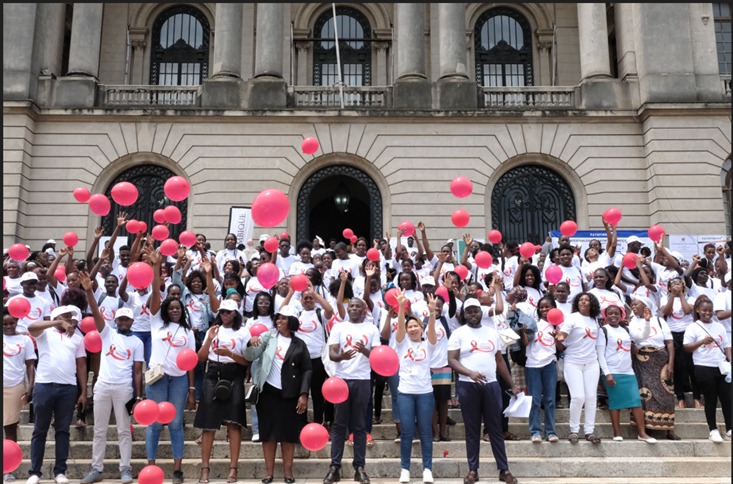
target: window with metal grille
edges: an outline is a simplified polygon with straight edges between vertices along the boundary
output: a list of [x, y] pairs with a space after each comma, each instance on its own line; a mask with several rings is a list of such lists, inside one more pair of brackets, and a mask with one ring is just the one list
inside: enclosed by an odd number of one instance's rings
[[713, 3], [713, 10], [714, 22], [719, 68], [719, 74], [730, 76], [731, 72], [731, 7], [731, 3]]
[[334, 26], [337, 30], [339, 44], [342, 75], [345, 86], [371, 86], [371, 31], [369, 23], [365, 16], [359, 11], [350, 7], [336, 7], [336, 23], [331, 8], [318, 18], [314, 27], [314, 47], [313, 84], [317, 86], [331, 86], [339, 84]]
[[204, 79], [208, 77], [209, 45], [210, 28], [206, 17], [200, 10], [186, 6], [175, 6], [163, 12], [155, 21], [153, 27], [151, 57], [150, 84], [154, 85], [183, 86], [200, 85]]
[[476, 22], [474, 30], [474, 37], [476, 72], [476, 80], [479, 85], [486, 87], [498, 87], [509, 86], [520, 87], [533, 85], [532, 50], [531, 29], [528, 21], [523, 15], [513, 9], [505, 8], [494, 8], [483, 13]]

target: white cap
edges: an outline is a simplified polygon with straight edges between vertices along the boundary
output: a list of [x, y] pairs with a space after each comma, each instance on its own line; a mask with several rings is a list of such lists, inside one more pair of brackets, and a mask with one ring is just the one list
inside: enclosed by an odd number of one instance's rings
[[683, 255], [680, 252], [676, 251], [668, 251], [669, 255], [673, 257], [677, 260], [678, 263], [681, 263], [683, 259]]
[[123, 308], [119, 308], [115, 314], [115, 319], [121, 318], [124, 317], [135, 320], [134, 319], [134, 314], [131, 308], [124, 307]]
[[464, 301], [463, 307], [464, 311], [466, 308], [473, 307], [480, 307], [481, 306], [478, 300], [474, 298], [468, 298], [465, 303]]
[[50, 239], [45, 243], [50, 244], [55, 244], [57, 243], [54, 239]]
[[427, 276], [422, 280], [421, 284], [422, 286], [429, 285], [435, 286], [436, 284], [435, 279], [431, 276]]
[[627, 246], [628, 245], [634, 242], [637, 242], [643, 245], [641, 241], [637, 236], [633, 235], [629, 237], [628, 237], [626, 241]]
[[228, 311], [238, 311], [238, 307], [237, 302], [231, 299], [227, 299], [223, 301], [222, 302], [219, 307], [219, 311], [223, 310]]
[[316, 239], [317, 239], [320, 245], [324, 245], [324, 241], [323, 240], [320, 236], [316, 235], [315, 238]]
[[259, 252], [255, 252], [250, 256], [249, 260], [251, 261], [256, 259], [259, 260], [260, 256], [259, 257]]
[[259, 240], [260, 242], [265, 241], [270, 237], [268, 234], [262, 234], [259, 238]]
[[448, 239], [446, 242], [446, 244], [452, 244], [454, 243], [454, 239], [450, 238], [452, 239]]
[[289, 305], [285, 305], [280, 307], [280, 308], [276, 313], [276, 315], [281, 315], [285, 316], [290, 317], [290, 316], [298, 318], [298, 314], [294, 307], [293, 307]]
[[56, 320], [59, 316], [63, 314], [72, 313], [71, 319], [76, 320], [77, 322], [81, 321], [81, 312], [77, 307], [72, 305], [66, 306], [60, 306], [53, 310], [51, 314], [51, 320]]
[[37, 275], [35, 272], [29, 271], [30, 272], [25, 272], [21, 277], [20, 283], [21, 282], [22, 283], [28, 281], [37, 281], [39, 280]]

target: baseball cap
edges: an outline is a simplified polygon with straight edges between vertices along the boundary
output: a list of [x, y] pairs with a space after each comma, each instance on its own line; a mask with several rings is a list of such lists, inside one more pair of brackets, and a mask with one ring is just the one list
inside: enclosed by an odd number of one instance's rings
[[629, 237], [628, 237], [626, 241], [627, 246], [628, 245], [634, 242], [635, 242], [639, 243], [643, 245], [641, 241], [637, 236], [633, 235]]
[[678, 263], [681, 263], [683, 259], [683, 255], [680, 252], [676, 251], [668, 251], [669, 255], [673, 257], [677, 260]]
[[54, 239], [50, 239], [45, 243], [50, 244], [55, 244], [57, 243]]
[[446, 244], [452, 244], [454, 243], [454, 239], [450, 238], [452, 239], [448, 239], [446, 242]]
[[260, 259], [259, 252], [256, 252], [252, 254], [249, 259], [251, 261], [256, 259], [258, 260]]
[[22, 283], [28, 281], [39, 281], [38, 277], [36, 273], [31, 271], [32, 272], [25, 272], [21, 277], [21, 278], [20, 282]]
[[298, 318], [298, 314], [296, 310], [292, 306], [288, 305], [285, 305], [280, 307], [279, 311], [276, 312], [276, 315], [281, 315], [289, 317], [291, 317], [290, 316]]
[[228, 300], [225, 300], [220, 304], [219, 311], [223, 310], [228, 311], [238, 311], [238, 307], [237, 302], [231, 299], [226, 299]]
[[421, 284], [422, 286], [429, 285], [435, 286], [436, 284], [435, 279], [431, 276], [427, 276], [422, 280]]
[[480, 304], [478, 300], [474, 298], [471, 298], [466, 300], [463, 305], [463, 309], [465, 310], [466, 308], [473, 307], [479, 307], [480, 309]]
[[79, 309], [75, 306], [71, 305], [65, 306], [60, 306], [53, 310], [51, 314], [51, 320], [58, 319], [60, 315], [70, 313], [72, 313], [71, 319], [76, 320], [77, 322], [81, 321], [81, 313]]
[[259, 240], [260, 242], [265, 241], [270, 237], [268, 234], [262, 234], [259, 238]]
[[134, 315], [132, 309], [125, 307], [118, 309], [116, 313], [115, 314], [115, 319], [125, 317], [130, 319], [134, 319]]

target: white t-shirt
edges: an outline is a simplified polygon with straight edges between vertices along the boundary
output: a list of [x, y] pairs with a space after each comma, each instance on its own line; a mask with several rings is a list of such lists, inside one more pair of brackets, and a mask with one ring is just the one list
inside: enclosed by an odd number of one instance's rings
[[3, 368], [4, 388], [8, 388], [16, 386], [24, 381], [26, 372], [26, 361], [36, 359], [33, 342], [28, 335], [19, 334], [9, 336], [3, 335]]
[[14, 278], [14, 279], [7, 276], [3, 276], [6, 283], [6, 289], [11, 297], [17, 295], [22, 294], [23, 290], [20, 283], [21, 277]]
[[35, 295], [43, 299], [48, 303], [50, 312], [54, 312], [52, 311], [57, 307], [52, 295], [51, 294], [48, 289], [43, 291], [37, 290]]
[[[694, 310], [688, 314], [684, 313], [680, 299], [675, 296], [673, 303], [672, 311], [671, 315], [666, 318], [667, 323], [671, 331], [676, 332], [684, 332], [690, 323], [691, 324], [694, 320]], [[660, 298], [660, 311], [668, 302], [669, 298], [667, 293]], [[689, 295], [686, 299], [688, 303], [691, 307], [694, 306], [695, 298]]]
[[[726, 292], [721, 292], [716, 295], [714, 301], [714, 311], [731, 311], [731, 291], [724, 291]], [[719, 321], [727, 331], [729, 339], [731, 334], [731, 319], [730, 317]]]
[[[436, 318], [435, 325], [435, 331], [437, 340], [432, 355], [430, 363], [430, 368], [443, 368], [448, 366], [447, 357], [447, 349], [448, 339], [446, 330], [440, 320]], [[424, 320], [424, 326], [427, 331], [428, 320], [427, 316]]]
[[[114, 321], [117, 310], [121, 307], [125, 307], [125, 304], [119, 297], [106, 295], [106, 292], [99, 290], [95, 293], [95, 297], [98, 304], [99, 311], [105, 322], [113, 326], [113, 328], [116, 327]], [[100, 305], [99, 302], [103, 295], [105, 296]], [[87, 312], [92, 313], [89, 308]]]
[[54, 383], [76, 385], [76, 358], [86, 358], [86, 353], [81, 334], [78, 330], [70, 337], [55, 328], [48, 328], [35, 338], [38, 349], [38, 365], [36, 371], [35, 383]]
[[600, 305], [601, 311], [610, 305], [617, 305], [623, 307], [625, 303], [621, 298], [615, 291], [593, 287], [593, 288], [588, 291], [589, 294], [593, 294], [598, 300]]
[[666, 269], [664, 265], [652, 262], [651, 266], [655, 276], [655, 283], [657, 287], [657, 292], [661, 298], [667, 295], [668, 282], [675, 278], [680, 278], [681, 276], [678, 272], [673, 269]]
[[342, 267], [346, 271], [351, 272], [353, 280], [360, 276], [359, 272], [360, 264], [360, 260], [349, 257], [349, 258], [341, 260], [337, 258], [333, 260], [331, 268], [328, 272], [331, 281], [339, 278], [339, 271]]
[[[454, 330], [448, 340], [447, 351], [459, 350], [459, 359], [462, 365], [470, 370], [482, 373], [488, 383], [497, 381], [495, 354], [502, 351], [502, 343], [495, 329], [485, 326], [475, 328], [465, 325]], [[465, 375], [459, 375], [459, 381], [476, 383]]]
[[395, 336], [398, 325], [398, 317], [390, 317], [390, 312], [384, 311], [381, 316], [379, 327], [380, 335], [386, 323], [390, 325], [390, 329], [388, 345], [395, 350], [396, 344]]
[[503, 276], [504, 287], [507, 292], [513, 287], [514, 275], [518, 267], [518, 257], [513, 256], [505, 260], [504, 268], [502, 272]]
[[530, 339], [529, 344], [526, 348], [526, 355], [527, 359], [525, 367], [529, 368], [542, 368], [556, 360], [556, 344], [554, 336], [551, 334], [556, 328], [545, 320], [538, 320], [537, 325], [538, 329], [533, 339]]
[[186, 305], [189, 317], [189, 321], [193, 329], [201, 331], [206, 331], [209, 326], [210, 317], [209, 300], [209, 296], [207, 293], [195, 294], [188, 292], [189, 296]]
[[561, 265], [559, 266], [563, 272], [562, 281], [567, 283], [570, 287], [570, 293], [567, 300], [572, 302], [577, 294], [584, 292], [584, 280], [580, 270], [575, 266], [568, 267]]
[[649, 323], [650, 329], [648, 336], [644, 339], [644, 334], [646, 323], [645, 319], [634, 316], [629, 323], [629, 330], [632, 338], [636, 346], [640, 348], [645, 347], [654, 347], [656, 348], [665, 347], [665, 340], [673, 340], [671, 330], [665, 321], [661, 318], [652, 316]]
[[259, 292], [268, 292], [259, 282], [256, 276], [252, 276], [247, 282], [245, 288], [245, 312], [252, 312], [253, 310], [254, 299]]
[[149, 367], [152, 368], [158, 364], [162, 364], [165, 374], [175, 377], [185, 375], [187, 372], [180, 369], [176, 363], [176, 359], [179, 353], [185, 349], [189, 348], [195, 351], [195, 341], [193, 331], [183, 328], [176, 323], [171, 322], [165, 328], [161, 316], [161, 311], [154, 315], [151, 315], [150, 321], [151, 327], [151, 353]]
[[237, 249], [221, 249], [216, 255], [216, 261], [218, 269], [220, 274], [224, 274], [224, 266], [226, 262], [230, 260], [234, 260], [238, 261], [241, 266], [240, 258], [246, 262], [245, 256], [244, 252]]
[[133, 381], [132, 377], [133, 373], [134, 362], [140, 362], [144, 361], [144, 346], [141, 340], [133, 335], [127, 336], [119, 334], [111, 325], [105, 323], [105, 326], [100, 334], [103, 344], [102, 348], [99, 375], [98, 380], [110, 384], [128, 387], [132, 385]]
[[[277, 346], [275, 356], [272, 361], [272, 365], [266, 381], [275, 388], [282, 389], [282, 383], [281, 372], [285, 356], [291, 344], [292, 339], [285, 337], [279, 333], [271, 338], [269, 344], [272, 344], [276, 342]], [[273, 341], [274, 338], [277, 341]]]
[[[300, 274], [305, 274], [307, 270], [315, 266], [311, 263], [304, 263], [298, 260], [291, 264], [287, 273], [289, 276]], [[281, 258], [278, 258], [278, 262], [279, 260]]]
[[141, 295], [136, 291], [134, 292], [128, 293], [128, 298], [127, 307], [132, 308], [134, 318], [131, 330], [134, 332], [150, 332], [151, 330], [150, 322], [151, 316], [147, 303], [150, 296], [149, 294]]
[[236, 361], [228, 356], [221, 356], [214, 353], [214, 350], [218, 348], [227, 349], [233, 353], [242, 354], [248, 343], [251, 337], [249, 330], [243, 325], [236, 331], [230, 327], [219, 326], [218, 335], [212, 340], [208, 360], [223, 363], [233, 363]]
[[[599, 358], [601, 369], [605, 375], [612, 374], [618, 374], [633, 375], [634, 373], [632, 366], [631, 349], [632, 340], [630, 334], [623, 328], [619, 326], [615, 328], [608, 324], [599, 332], [599, 340], [602, 340], [605, 347], [599, 348], [599, 356], [602, 354], [605, 358]], [[608, 342], [605, 338], [604, 328], [608, 335]]]
[[649, 290], [646, 286], [642, 285], [635, 288], [632, 293], [632, 300], [634, 295], [641, 296], [648, 298], [651, 302], [650, 312], [654, 315], [660, 315], [659, 297], [659, 293]]
[[31, 298], [27, 297], [22, 294], [20, 294], [9, 298], [8, 303], [12, 300], [17, 298], [26, 299], [30, 304], [31, 310], [27, 316], [18, 319], [17, 328], [17, 332], [24, 333], [28, 332], [28, 326], [33, 323], [40, 321], [47, 317], [50, 317], [51, 310], [47, 300], [37, 295]]
[[723, 350], [731, 346], [726, 330], [721, 324], [716, 322], [704, 323], [698, 320], [688, 326], [684, 334], [683, 344], [691, 344], [701, 340], [709, 335], [714, 339], [714, 343], [702, 345], [692, 353], [694, 366], [698, 366], [713, 367], [717, 368], [720, 362], [726, 360], [726, 356]]
[[566, 317], [559, 329], [559, 331], [567, 334], [564, 344], [566, 348], [563, 355], [565, 363], [570, 363], [580, 365], [588, 364], [597, 361], [597, 351], [601, 351], [603, 342], [598, 340], [598, 334], [600, 329], [595, 319], [584, 316], [578, 312], [575, 312]]
[[396, 344], [395, 349], [399, 358], [400, 365], [399, 370], [399, 379], [398, 392], [408, 394], [418, 394], [433, 393], [430, 369], [430, 363], [434, 353], [435, 347], [426, 340], [418, 342], [413, 342], [406, 333], [402, 342]]
[[[307, 345], [310, 357], [312, 359], [320, 358], [325, 344], [325, 329], [322, 321], [318, 316], [316, 309], [311, 310], [304, 310], [300, 313], [299, 320], [299, 328], [297, 334], [298, 338], [304, 341]], [[321, 309], [321, 318], [326, 318]]]
[[[375, 325], [365, 322], [355, 324], [349, 321], [345, 321], [334, 325], [331, 331], [327, 345], [339, 345], [339, 352], [352, 349], [355, 342], [361, 341], [368, 350], [381, 345], [379, 331]], [[349, 360], [343, 360], [337, 363], [336, 376], [346, 380], [370, 380], [371, 376], [369, 358], [361, 353], [357, 352], [355, 356]]]
[[278, 253], [278, 256], [275, 263], [277, 267], [281, 269], [282, 273], [289, 274], [292, 265], [297, 262], [300, 263], [300, 258], [293, 255], [289, 255], [285, 257]]

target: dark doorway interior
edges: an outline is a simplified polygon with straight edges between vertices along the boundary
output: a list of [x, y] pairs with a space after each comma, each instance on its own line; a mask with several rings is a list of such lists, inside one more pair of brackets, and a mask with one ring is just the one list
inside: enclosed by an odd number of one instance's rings
[[[310, 226], [309, 241], [318, 235], [327, 243], [332, 237], [339, 241], [347, 242], [343, 237], [342, 233], [345, 228], [351, 228], [357, 237], [364, 236], [369, 241], [373, 239], [372, 229], [370, 225], [370, 217], [369, 194], [363, 185], [353, 178], [341, 176], [333, 176], [320, 181], [310, 194]], [[338, 209], [334, 198], [337, 193], [348, 193], [350, 199], [348, 207], [344, 213]]]

